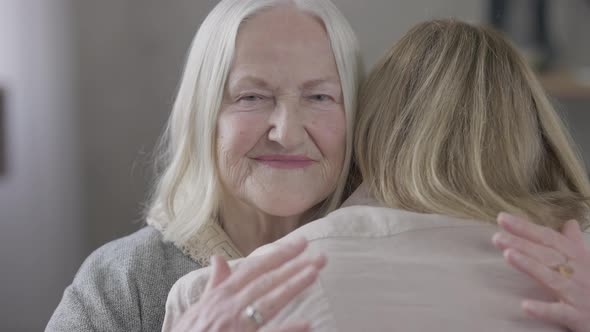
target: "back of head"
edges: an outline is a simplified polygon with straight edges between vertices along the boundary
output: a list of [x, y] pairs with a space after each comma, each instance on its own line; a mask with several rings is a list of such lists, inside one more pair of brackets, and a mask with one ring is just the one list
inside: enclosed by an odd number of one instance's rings
[[522, 58], [500, 34], [490, 29], [451, 20], [425, 22], [413, 28], [374, 68], [361, 91], [355, 139], [356, 159], [364, 179], [373, 195], [387, 206], [413, 211], [492, 221], [501, 210], [526, 216], [536, 222], [557, 228], [568, 219], [576, 218], [587, 228], [590, 190], [587, 174], [562, 123], [535, 77]]

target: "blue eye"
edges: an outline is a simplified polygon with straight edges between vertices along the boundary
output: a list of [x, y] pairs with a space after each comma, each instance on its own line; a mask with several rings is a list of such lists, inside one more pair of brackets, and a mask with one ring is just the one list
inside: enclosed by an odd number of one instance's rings
[[262, 97], [255, 95], [245, 95], [247, 96], [240, 97], [239, 100], [240, 101], [250, 102], [254, 102], [262, 99]]
[[329, 96], [324, 94], [317, 94], [319, 95], [314, 95], [310, 96], [310, 99], [317, 102], [324, 102], [332, 100], [333, 99]]

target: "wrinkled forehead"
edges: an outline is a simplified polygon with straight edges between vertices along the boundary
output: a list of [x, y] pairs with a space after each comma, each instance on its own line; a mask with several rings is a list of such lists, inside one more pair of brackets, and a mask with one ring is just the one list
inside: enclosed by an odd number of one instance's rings
[[230, 75], [230, 80], [246, 75], [285, 76], [306, 80], [312, 80], [321, 77], [338, 77], [337, 67], [329, 37], [321, 21], [312, 15], [291, 6], [281, 6], [263, 11], [250, 18], [242, 24], [238, 33], [234, 58]]

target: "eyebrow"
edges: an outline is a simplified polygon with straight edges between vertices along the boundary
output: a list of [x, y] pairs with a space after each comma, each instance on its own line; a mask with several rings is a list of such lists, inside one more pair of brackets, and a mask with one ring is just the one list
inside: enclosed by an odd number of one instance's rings
[[324, 78], [316, 79], [305, 82], [302, 86], [304, 90], [313, 88], [326, 83], [331, 84], [338, 85], [336, 86], [340, 87], [340, 81], [338, 78], [332, 77], [326, 77]]
[[230, 81], [228, 87], [233, 88], [240, 85], [249, 83], [261, 88], [269, 88], [270, 86], [266, 81], [258, 77], [250, 75], [247, 75], [243, 76], [238, 78], [238, 79]]
[[[230, 80], [228, 87], [230, 88], [234, 88], [243, 84], [247, 84], [249, 83], [261, 88], [268, 88], [272, 87], [264, 79], [251, 75], [245, 75], [235, 80]], [[306, 82], [302, 84], [301, 88], [304, 90], [308, 90], [323, 84], [332, 84], [336, 85], [340, 88], [340, 81], [337, 77], [329, 76], [324, 78], [314, 79]]]

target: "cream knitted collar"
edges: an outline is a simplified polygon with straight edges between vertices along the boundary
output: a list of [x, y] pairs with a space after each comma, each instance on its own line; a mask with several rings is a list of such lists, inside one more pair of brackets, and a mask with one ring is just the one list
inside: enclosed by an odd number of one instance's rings
[[201, 228], [194, 237], [178, 248], [184, 253], [203, 267], [210, 266], [210, 257], [214, 255], [222, 256], [228, 260], [244, 257], [243, 256], [232, 241], [227, 234], [217, 222], [211, 220], [201, 227]]

